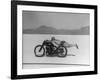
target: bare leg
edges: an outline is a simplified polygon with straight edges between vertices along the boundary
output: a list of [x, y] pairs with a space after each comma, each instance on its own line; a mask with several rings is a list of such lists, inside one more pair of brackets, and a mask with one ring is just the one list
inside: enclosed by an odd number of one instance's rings
[[75, 48], [79, 49], [77, 44], [70, 44], [71, 47], [77, 47]]
[[63, 45], [66, 46], [68, 48], [73, 47], [77, 47], [75, 48], [79, 49], [77, 44], [67, 44], [69, 43]]

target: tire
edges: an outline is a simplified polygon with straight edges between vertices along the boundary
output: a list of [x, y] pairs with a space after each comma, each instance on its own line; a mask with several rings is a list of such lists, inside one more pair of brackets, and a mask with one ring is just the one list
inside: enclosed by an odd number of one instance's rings
[[42, 51], [40, 54], [39, 49], [40, 49], [42, 45], [37, 45], [34, 49], [35, 56], [38, 57], [43, 57], [45, 54], [45, 48], [43, 47], [41, 51]]
[[64, 51], [64, 53], [58, 53], [58, 57], [66, 57], [67, 55], [67, 53], [68, 51], [66, 47], [62, 46], [62, 47]]

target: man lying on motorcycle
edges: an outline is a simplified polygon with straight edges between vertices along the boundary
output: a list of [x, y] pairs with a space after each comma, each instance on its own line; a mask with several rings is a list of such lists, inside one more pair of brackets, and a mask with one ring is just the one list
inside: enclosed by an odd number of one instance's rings
[[54, 45], [57, 47], [63, 42], [63, 45], [68, 48], [72, 47], [76, 47], [78, 50], [78, 45], [76, 44], [69, 44], [69, 43], [65, 41], [61, 41], [57, 39], [56, 40], [54, 36], [53, 38], [52, 36], [51, 41], [53, 44]]

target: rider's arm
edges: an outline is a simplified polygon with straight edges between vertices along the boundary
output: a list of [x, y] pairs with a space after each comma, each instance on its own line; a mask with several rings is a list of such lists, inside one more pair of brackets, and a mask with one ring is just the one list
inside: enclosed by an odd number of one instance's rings
[[60, 40], [56, 39], [55, 40], [55, 44], [59, 45], [61, 42]]

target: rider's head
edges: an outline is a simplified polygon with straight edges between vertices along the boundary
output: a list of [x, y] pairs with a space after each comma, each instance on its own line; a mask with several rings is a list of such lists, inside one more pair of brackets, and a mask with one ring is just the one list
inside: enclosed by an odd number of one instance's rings
[[55, 37], [52, 37], [51, 40], [55, 40]]

